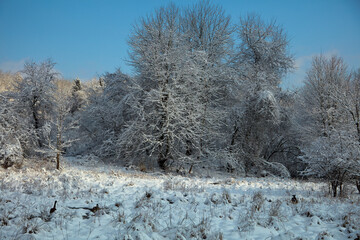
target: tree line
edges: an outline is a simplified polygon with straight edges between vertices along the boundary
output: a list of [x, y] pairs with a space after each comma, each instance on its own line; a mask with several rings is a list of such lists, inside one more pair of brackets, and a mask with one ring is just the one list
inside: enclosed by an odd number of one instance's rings
[[337, 56], [328, 57], [321, 55], [313, 58], [311, 67], [308, 71], [302, 88], [295, 91], [285, 91], [279, 87], [287, 73], [294, 69], [294, 59], [289, 50], [289, 42], [285, 30], [274, 21], [266, 22], [257, 15], [247, 15], [234, 24], [223, 9], [205, 0], [187, 8], [179, 8], [173, 4], [158, 9], [152, 14], [140, 19], [134, 26], [128, 40], [129, 50], [128, 62], [133, 68], [134, 74], [130, 76], [118, 70], [113, 73], [106, 73], [96, 81], [83, 84], [78, 78], [71, 84], [61, 81], [54, 69], [55, 62], [48, 60], [41, 63], [31, 62], [26, 63], [20, 77], [15, 78], [13, 86], [0, 93], [0, 163], [7, 168], [25, 157], [38, 156], [56, 157], [57, 168], [60, 167], [61, 154], [75, 155], [93, 154], [104, 160], [115, 161], [125, 165], [133, 165], [192, 173], [194, 168], [209, 168], [245, 175], [293, 177], [308, 176], [323, 178], [330, 182], [334, 196], [343, 190], [343, 183], [351, 181], [356, 182], [359, 190], [360, 162], [360, 71], [351, 72], [342, 58]]

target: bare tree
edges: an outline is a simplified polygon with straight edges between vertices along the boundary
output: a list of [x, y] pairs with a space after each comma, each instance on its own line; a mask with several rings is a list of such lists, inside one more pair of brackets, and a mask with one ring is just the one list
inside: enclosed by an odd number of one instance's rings
[[68, 81], [57, 81], [57, 90], [55, 94], [56, 105], [54, 113], [53, 126], [54, 131], [56, 136], [54, 140], [49, 139], [50, 144], [48, 146], [55, 152], [56, 156], [56, 169], [60, 170], [60, 160], [65, 148], [70, 146], [77, 139], [67, 133], [78, 127], [76, 119], [71, 118], [72, 102], [72, 89], [68, 87]]

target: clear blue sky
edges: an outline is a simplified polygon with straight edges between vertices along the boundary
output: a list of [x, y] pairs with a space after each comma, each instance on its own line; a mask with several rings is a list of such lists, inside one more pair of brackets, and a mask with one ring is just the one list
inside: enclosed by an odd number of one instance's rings
[[[42, 61], [47, 58], [51, 58], [57, 63], [56, 69], [62, 73], [64, 78], [70, 79], [79, 78], [85, 80], [98, 76], [107, 71], [112, 72], [119, 66], [124, 72], [131, 73], [131, 70], [124, 61], [127, 57], [127, 40], [130, 33], [132, 24], [141, 17], [170, 2], [166, 0], [133, 0], [129, 1], [103, 0], [0, 0], [0, 69], [4, 71], [16, 71], [21, 69], [24, 62], [30, 59], [37, 61]], [[276, 19], [286, 30], [290, 39], [290, 50], [294, 54], [298, 69], [293, 73], [288, 75], [284, 81], [284, 87], [295, 87], [300, 85], [313, 55], [321, 53], [328, 55], [337, 54], [345, 59], [352, 70], [360, 67], [360, 0], [354, 0], [229, 0], [212, 0], [216, 4], [221, 5], [232, 18], [234, 22], [238, 22], [239, 17], [248, 13], [258, 13], [266, 20]], [[196, 0], [181, 0], [172, 2], [179, 6], [192, 5]]]

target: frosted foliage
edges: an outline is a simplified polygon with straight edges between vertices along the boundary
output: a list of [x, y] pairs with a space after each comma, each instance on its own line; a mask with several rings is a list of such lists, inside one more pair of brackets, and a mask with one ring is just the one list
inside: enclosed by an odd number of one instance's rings
[[360, 163], [360, 155], [359, 144], [353, 136], [349, 136], [347, 132], [334, 132], [329, 135], [330, 136], [317, 138], [305, 151], [305, 155], [303, 159], [308, 165], [308, 167], [303, 174], [325, 178], [331, 181], [334, 180], [346, 181], [349, 177], [354, 176], [359, 177]]
[[[248, 46], [243, 39], [238, 53], [234, 53], [234, 29], [229, 18], [220, 7], [215, 6], [206, 1], [202, 1], [182, 11], [173, 4], [160, 8], [153, 14], [141, 19], [134, 27], [129, 39], [129, 62], [134, 68], [135, 76], [129, 77], [119, 71], [106, 74], [102, 77], [104, 85], [101, 91], [94, 92], [82, 115], [80, 127], [88, 138], [82, 142], [91, 151], [104, 158], [111, 158], [129, 165], [134, 164], [157, 165], [164, 169], [173, 165], [178, 169], [188, 166], [191, 171], [193, 165], [204, 164], [208, 166], [226, 168], [231, 172], [235, 168], [243, 174], [245, 167], [243, 157], [262, 159], [272, 136], [269, 136], [283, 119], [282, 110], [279, 104], [275, 85], [264, 80], [280, 79], [283, 73], [287, 71], [292, 63], [291, 57], [287, 57], [287, 43], [285, 35], [280, 28], [273, 25], [265, 26], [260, 19], [250, 19], [248, 24], [242, 23], [244, 28], [251, 26], [250, 21], [258, 21], [259, 31], [268, 33], [267, 37], [261, 40], [264, 42], [252, 50], [261, 49], [261, 56], [264, 60], [252, 64], [251, 56], [244, 54]], [[233, 126], [231, 121], [235, 121], [235, 131], [230, 149], [227, 136]], [[229, 119], [230, 110], [237, 114]], [[273, 60], [278, 62], [270, 66], [268, 62]], [[276, 43], [280, 52], [274, 50]], [[251, 128], [250, 123], [254, 123], [255, 127]], [[282, 56], [288, 61], [281, 61]], [[285, 44], [280, 49], [279, 44]], [[244, 34], [239, 37], [244, 38]]]
[[304, 152], [303, 161], [308, 165], [304, 174], [325, 178], [332, 183], [334, 197], [337, 193], [336, 190], [339, 186], [341, 194], [343, 184], [352, 179], [359, 179], [360, 140], [359, 117], [358, 111], [359, 107], [358, 78], [356, 74], [350, 75], [342, 58], [335, 56], [328, 58], [321, 56], [313, 58], [312, 66], [307, 74], [306, 85], [302, 93], [303, 101], [303, 114], [299, 118], [304, 144]]
[[[166, 8], [162, 8], [154, 15], [142, 20], [140, 25], [136, 26], [134, 33], [130, 39], [132, 65], [137, 69], [139, 76], [136, 80], [140, 99], [133, 106], [137, 107], [138, 116], [137, 121], [126, 128], [126, 136], [139, 144], [145, 154], [154, 158], [162, 168], [174, 160], [178, 164], [194, 163], [203, 157], [209, 147], [209, 135], [214, 134], [221, 118], [221, 110], [214, 108], [218, 97], [214, 93], [217, 88], [214, 78], [214, 74], [218, 74], [214, 69], [210, 51], [211, 47], [211, 40], [207, 39], [206, 43], [201, 40], [203, 46], [187, 41], [189, 32], [183, 32], [181, 23], [182, 17], [176, 6], [171, 5]], [[203, 13], [187, 12], [195, 18], [202, 17]], [[191, 30], [193, 35], [196, 31], [195, 26], [190, 26], [185, 23], [187, 29]], [[125, 138], [120, 140], [128, 146], [124, 149], [131, 147], [132, 142], [124, 142]], [[189, 47], [194, 49], [189, 51]]]
[[209, 1], [200, 1], [194, 6], [186, 8], [184, 15], [181, 20], [183, 30], [188, 42], [189, 47], [196, 51], [205, 51], [208, 55], [208, 61], [214, 64], [218, 63], [229, 55], [233, 44], [232, 34], [234, 30], [230, 21], [230, 16], [226, 15], [224, 11], [221, 7], [212, 5]]
[[[294, 152], [295, 147], [291, 147], [292, 140], [285, 130], [290, 123], [285, 110], [285, 105], [281, 102], [281, 92], [279, 88], [279, 84], [283, 76], [292, 69], [294, 64], [292, 56], [288, 52], [288, 43], [286, 35], [283, 29], [274, 22], [266, 23], [257, 15], [250, 15], [244, 18], [241, 18], [237, 30], [240, 43], [234, 55], [232, 65], [237, 72], [236, 81], [237, 85], [231, 86], [231, 90], [235, 100], [232, 109], [233, 133], [232, 131], [230, 146], [231, 151], [236, 152], [240, 158], [244, 159], [245, 167], [246, 172], [259, 174], [264, 167], [272, 174], [284, 176], [289, 176], [289, 171], [282, 171], [287, 168], [281, 163], [271, 161], [278, 161], [281, 156], [288, 157], [281, 153], [288, 152]], [[278, 144], [273, 143], [278, 140]]]
[[[182, 13], [177, 7], [171, 4], [140, 20], [135, 26], [129, 40], [130, 50], [130, 64], [134, 67], [136, 75], [132, 78], [118, 71], [112, 74], [104, 74], [104, 90], [95, 94], [90, 98], [90, 105], [85, 109], [81, 122], [81, 126], [90, 138], [97, 154], [107, 158], [111, 158], [122, 161], [126, 164], [145, 164], [149, 165], [158, 164], [162, 169], [173, 164], [177, 166], [200, 163], [216, 149], [215, 140], [219, 136], [221, 121], [227, 116], [224, 109], [219, 108], [223, 83], [225, 79], [225, 68], [220, 68], [220, 62], [226, 57], [227, 51], [231, 45], [229, 18], [225, 16], [221, 9], [214, 7], [204, 0], [195, 8]], [[204, 36], [201, 29], [206, 31]], [[206, 23], [200, 20], [207, 19]], [[216, 12], [216, 16], [211, 15]]]
[[248, 78], [250, 82], [263, 85], [263, 84], [274, 87], [277, 87], [281, 81], [281, 77], [287, 72], [292, 69], [294, 64], [292, 56], [288, 52], [288, 42], [285, 31], [278, 25], [274, 22], [266, 23], [257, 15], [249, 15], [245, 18], [241, 18], [238, 28], [238, 32], [241, 42], [239, 53], [237, 57], [240, 65], [239, 68], [243, 70], [243, 77]]
[[255, 105], [256, 111], [269, 121], [275, 122], [279, 122], [280, 120], [280, 113], [279, 106], [276, 99], [274, 95], [271, 91], [267, 90], [266, 90], [261, 92], [257, 101]]
[[42, 128], [47, 122], [51, 120], [55, 104], [54, 99], [54, 95], [56, 88], [54, 82], [58, 74], [53, 69], [55, 64], [50, 59], [39, 64], [33, 62], [29, 62], [24, 65], [24, 70], [22, 71], [23, 79], [15, 84], [15, 91], [10, 95], [14, 100], [14, 107], [16, 112], [28, 123], [27, 127], [34, 131], [37, 141], [38, 147], [42, 147], [46, 140], [42, 136]]
[[349, 76], [346, 65], [341, 58], [334, 56], [328, 59], [323, 56], [313, 58], [311, 69], [307, 73], [303, 95], [305, 107], [308, 113], [307, 115], [312, 119], [312, 124], [306, 124], [310, 127], [306, 129], [310, 131], [309, 136], [319, 135], [326, 136], [333, 128], [338, 129], [347, 124], [349, 117], [347, 109], [355, 106], [348, 101], [350, 96], [347, 96], [346, 92], [351, 93], [348, 84]]
[[[80, 130], [86, 133], [86, 140], [76, 144], [87, 145], [88, 148], [93, 148], [93, 146], [98, 146], [93, 150], [104, 157], [113, 157], [118, 155], [119, 147], [116, 143], [118, 137], [122, 132], [126, 122], [134, 118], [135, 111], [131, 109], [135, 107], [132, 103], [133, 94], [137, 91], [131, 92], [130, 90], [133, 80], [119, 71], [118, 72], [105, 74], [102, 79], [104, 82], [105, 86], [101, 92], [93, 93], [89, 100], [89, 106], [84, 111], [81, 116], [80, 125]], [[86, 146], [80, 146], [83, 150]]]
[[16, 113], [13, 112], [8, 101], [5, 97], [0, 94], [0, 165], [4, 167], [10, 167], [15, 163], [19, 163], [22, 159], [22, 148], [19, 140], [25, 140], [25, 136], [20, 135], [25, 133], [21, 131], [21, 125], [16, 117]]

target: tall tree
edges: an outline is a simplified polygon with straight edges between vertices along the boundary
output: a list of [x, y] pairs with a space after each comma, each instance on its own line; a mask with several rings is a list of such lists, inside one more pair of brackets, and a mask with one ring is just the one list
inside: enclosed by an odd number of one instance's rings
[[179, 9], [172, 5], [158, 10], [154, 15], [142, 20], [135, 28], [129, 42], [131, 48], [130, 61], [138, 74], [136, 78], [139, 100], [134, 106], [138, 106], [141, 113], [138, 118], [137, 132], [142, 129], [137, 136], [142, 136], [142, 149], [150, 156], [157, 156], [157, 161], [160, 167], [164, 168], [173, 162], [180, 164], [187, 163], [193, 164], [202, 160], [203, 152], [209, 152], [210, 144], [204, 144], [204, 138], [208, 139], [211, 134], [218, 130], [216, 124], [220, 123], [220, 109], [214, 109], [220, 94], [218, 91], [220, 83], [219, 78], [221, 72], [220, 66], [225, 58], [231, 41], [229, 20], [220, 8], [215, 8], [206, 2], [202, 2], [193, 9], [188, 9], [183, 17]]
[[[240, 41], [238, 52], [234, 57], [233, 61], [233, 65], [238, 73], [238, 78], [242, 87], [238, 94], [240, 96], [240, 104], [234, 105], [234, 129], [231, 136], [230, 149], [232, 152], [234, 148], [240, 148], [242, 158], [246, 159], [245, 164], [247, 171], [253, 168], [263, 168], [264, 165], [273, 171], [281, 165], [273, 164], [265, 160], [265, 153], [275, 137], [271, 135], [278, 128], [283, 118], [281, 115], [282, 112], [278, 97], [280, 92], [279, 85], [284, 74], [293, 68], [293, 58], [288, 52], [288, 42], [286, 34], [283, 29], [274, 22], [266, 23], [257, 15], [250, 15], [245, 18], [241, 18], [237, 30]], [[287, 175], [286, 170], [279, 173]]]
[[198, 67], [201, 71], [201, 75], [199, 84], [201, 84], [199, 97], [202, 102], [198, 109], [201, 114], [201, 122], [204, 134], [203, 136], [200, 136], [200, 146], [199, 159], [203, 155], [209, 157], [209, 150], [214, 147], [214, 139], [224, 138], [219, 136], [220, 123], [222, 124], [226, 114], [224, 100], [225, 91], [229, 81], [228, 65], [227, 65], [230, 54], [233, 47], [233, 37], [234, 27], [232, 26], [230, 16], [226, 15], [223, 9], [219, 6], [211, 4], [210, 1], [200, 1], [193, 6], [187, 8], [181, 20], [181, 24], [182, 30], [185, 35], [187, 46], [193, 54], [200, 54], [204, 59]]
[[141, 25], [137, 25], [130, 39], [129, 43], [131, 47], [131, 63], [139, 73], [139, 88], [144, 99], [141, 109], [145, 119], [144, 125], [149, 129], [142, 132], [143, 140], [147, 144], [146, 151], [150, 154], [156, 154], [159, 166], [164, 169], [166, 165], [174, 156], [174, 144], [177, 137], [174, 133], [179, 130], [176, 126], [181, 126], [181, 122], [177, 117], [185, 117], [178, 112], [179, 101], [175, 101], [176, 95], [175, 90], [181, 88], [176, 84], [182, 80], [184, 61], [184, 56], [187, 52], [182, 40], [183, 40], [180, 29], [180, 16], [179, 9], [173, 5], [169, 5], [168, 7], [159, 9], [154, 15], [142, 20]]
[[23, 77], [22, 81], [16, 81], [15, 90], [12, 95], [12, 97], [16, 103], [16, 111], [22, 115], [23, 119], [31, 124], [30, 128], [34, 131], [37, 141], [38, 147], [43, 147], [45, 139], [42, 134], [42, 128], [45, 126], [46, 122], [50, 120], [53, 112], [53, 106], [55, 105], [54, 98], [56, 87], [54, 83], [58, 74], [54, 69], [55, 63], [51, 60], [47, 60], [41, 63], [31, 62], [26, 62], [22, 71]]

